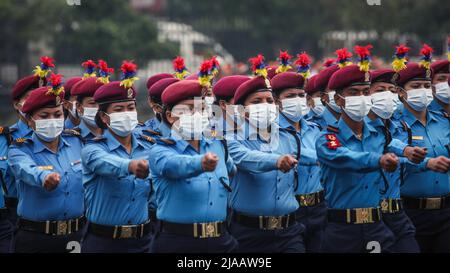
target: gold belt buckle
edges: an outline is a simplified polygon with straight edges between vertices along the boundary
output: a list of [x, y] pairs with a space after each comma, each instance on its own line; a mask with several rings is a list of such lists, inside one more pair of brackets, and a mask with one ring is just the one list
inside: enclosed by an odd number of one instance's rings
[[57, 226], [57, 231], [56, 235], [67, 235], [69, 231], [68, 230], [68, 225], [67, 221], [58, 221], [56, 222]]
[[354, 210], [356, 211], [356, 222], [354, 223], [358, 224], [373, 223], [372, 210], [371, 208], [362, 208]]
[[300, 202], [301, 206], [314, 206], [316, 202], [315, 195], [316, 194], [308, 194], [304, 195], [300, 195]]
[[429, 209], [431, 210], [436, 209], [440, 209], [441, 207], [442, 202], [442, 198], [426, 198], [425, 201], [425, 209]]
[[[202, 223], [201, 226], [202, 236], [201, 234], [200, 238], [215, 238], [220, 236], [218, 229], [218, 222], [213, 222], [209, 223]], [[196, 229], [196, 225], [194, 225], [194, 229]]]
[[278, 217], [272, 216], [271, 216], [267, 218], [268, 222], [267, 227], [268, 230], [273, 230], [282, 229], [282, 216], [276, 216]]
[[383, 213], [387, 213], [391, 212], [389, 210], [389, 204], [388, 199], [383, 199], [381, 203], [381, 208]]
[[127, 239], [132, 238], [133, 232], [133, 226], [121, 226], [121, 230], [119, 238], [123, 239]]

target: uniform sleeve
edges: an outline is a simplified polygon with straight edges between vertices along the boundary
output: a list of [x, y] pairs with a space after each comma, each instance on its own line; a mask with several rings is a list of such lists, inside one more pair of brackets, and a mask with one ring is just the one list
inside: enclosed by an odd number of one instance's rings
[[396, 155], [400, 157], [402, 157], [405, 149], [408, 145], [399, 139], [393, 138], [389, 144], [388, 147], [388, 152], [394, 153]]
[[172, 179], [184, 179], [197, 176], [204, 172], [201, 163], [203, 155], [197, 155], [193, 156], [189, 155], [181, 155], [164, 146], [160, 144], [155, 144], [150, 148], [149, 155], [149, 164], [153, 175], [163, 176]]
[[299, 165], [306, 166], [312, 166], [317, 165], [318, 158], [317, 155], [316, 151], [313, 149], [306, 148], [302, 148], [301, 151], [301, 155]]
[[110, 177], [123, 178], [129, 175], [129, 163], [132, 161], [129, 159], [120, 157], [109, 153], [97, 145], [93, 144], [88, 144], [83, 148], [81, 153], [82, 161], [84, 167], [92, 172], [97, 174], [101, 176]]
[[320, 136], [316, 143], [316, 147], [318, 158], [320, 162], [333, 168], [351, 171], [370, 172], [380, 169], [379, 162], [382, 154], [370, 152], [356, 152], [342, 146], [335, 149], [328, 148], [328, 142], [324, 134]]
[[269, 172], [267, 171], [277, 170], [277, 162], [281, 155], [268, 153], [263, 152], [255, 150], [251, 150], [244, 146], [239, 141], [233, 140], [228, 140], [228, 147], [229, 153], [232, 158], [238, 169], [241, 169], [248, 172], [256, 173]]
[[235, 175], [237, 171], [236, 165], [235, 165], [233, 160], [230, 155], [227, 160], [226, 165], [228, 174], [231, 176]]
[[43, 170], [39, 169], [36, 163], [31, 157], [16, 146], [11, 146], [8, 155], [8, 162], [11, 169], [16, 178], [31, 186], [41, 187], [43, 186], [43, 182], [46, 176], [53, 172], [49, 170]]

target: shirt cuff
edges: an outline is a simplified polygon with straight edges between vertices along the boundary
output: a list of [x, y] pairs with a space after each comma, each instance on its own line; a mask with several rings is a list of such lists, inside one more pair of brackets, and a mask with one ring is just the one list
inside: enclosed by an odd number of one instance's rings
[[119, 177], [122, 178], [128, 176], [130, 174], [129, 169], [129, 165], [131, 161], [130, 159], [123, 159], [120, 164], [119, 172]]
[[372, 154], [372, 152], [369, 156], [368, 165], [369, 163], [369, 168], [374, 169], [381, 168], [380, 165], [380, 160], [382, 156], [381, 154]]

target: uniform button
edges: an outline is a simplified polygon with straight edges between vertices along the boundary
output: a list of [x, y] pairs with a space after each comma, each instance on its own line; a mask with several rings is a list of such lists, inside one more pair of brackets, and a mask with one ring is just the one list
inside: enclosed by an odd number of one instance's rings
[[64, 216], [67, 216], [67, 213], [64, 213]]
[[277, 197], [277, 200], [280, 200], [280, 197]]
[[368, 189], [368, 186], [366, 184], [365, 189]]
[[67, 197], [69, 194], [69, 192], [66, 192]]
[[210, 202], [210, 206], [214, 205], [212, 204], [214, 203]]
[[281, 178], [277, 178], [278, 181], [281, 181]]
[[132, 198], [132, 202], [136, 201], [135, 200], [135, 198]]
[[434, 182], [437, 184], [439, 184], [439, 181]]

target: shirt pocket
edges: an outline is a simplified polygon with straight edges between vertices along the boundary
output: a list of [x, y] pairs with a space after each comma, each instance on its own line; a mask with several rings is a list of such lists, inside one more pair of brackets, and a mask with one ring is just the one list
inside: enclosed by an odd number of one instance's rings
[[72, 162], [71, 161], [71, 166], [67, 174], [68, 176], [68, 188], [71, 193], [79, 193], [83, 192], [82, 179], [82, 165], [80, 160]]
[[438, 156], [444, 155], [442, 156], [450, 157], [450, 140], [447, 138], [440, 138], [439, 141], [438, 146], [439, 146], [437, 150]]

